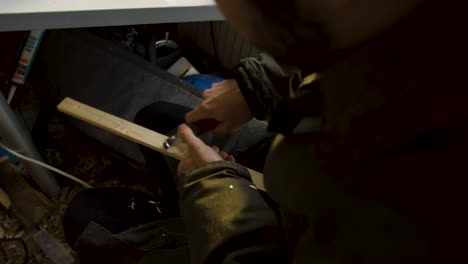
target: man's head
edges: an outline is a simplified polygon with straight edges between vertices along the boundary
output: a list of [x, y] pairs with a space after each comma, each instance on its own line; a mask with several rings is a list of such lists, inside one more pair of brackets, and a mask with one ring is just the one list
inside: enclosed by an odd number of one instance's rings
[[389, 27], [425, 0], [276, 0], [217, 0], [218, 6], [235, 28], [261, 48], [271, 53], [283, 62], [300, 66], [305, 61], [315, 59], [318, 65], [323, 64], [337, 51], [352, 48]]

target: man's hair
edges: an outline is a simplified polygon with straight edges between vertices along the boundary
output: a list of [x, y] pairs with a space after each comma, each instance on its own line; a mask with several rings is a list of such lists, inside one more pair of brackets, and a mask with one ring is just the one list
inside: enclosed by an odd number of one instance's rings
[[[260, 16], [259, 21], [260, 26], [263, 26], [262, 30], [269, 30], [271, 35], [274, 35], [277, 40], [284, 46], [284, 54], [275, 54], [282, 58], [282, 62], [289, 63], [298, 64], [298, 62], [304, 62], [309, 66], [311, 62], [305, 62], [309, 59], [313, 59], [307, 57], [311, 50], [318, 49], [326, 51], [330, 46], [330, 42], [328, 37], [323, 30], [322, 25], [312, 20], [304, 20], [298, 11], [300, 7], [295, 0], [291, 1], [283, 0], [250, 0], [257, 10]], [[314, 55], [315, 64], [313, 68], [321, 69], [324, 63], [320, 57]], [[311, 17], [314, 11], [310, 9]], [[324, 58], [329, 54], [323, 53]]]
[[295, 17], [296, 11], [296, 7], [294, 1], [276, 0], [270, 0], [272, 1], [264, 0], [251, 0], [263, 13], [265, 15], [271, 18], [279, 21], [285, 23], [292, 22]]

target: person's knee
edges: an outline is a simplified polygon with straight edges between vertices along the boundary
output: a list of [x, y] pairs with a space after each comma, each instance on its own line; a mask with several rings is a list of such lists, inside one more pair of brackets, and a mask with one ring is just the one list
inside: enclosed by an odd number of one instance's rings
[[184, 118], [186, 113], [188, 113], [191, 109], [187, 107], [180, 105], [164, 101], [157, 101], [141, 109], [136, 115], [134, 119], [134, 122], [139, 125], [157, 132], [164, 134], [166, 134], [177, 127], [180, 124], [184, 122]]
[[151, 118], [155, 116], [159, 111], [156, 109], [161, 108], [161, 103], [162, 102], [158, 101], [146, 106], [139, 110], [135, 116], [134, 121], [136, 124], [147, 127], [146, 126]]

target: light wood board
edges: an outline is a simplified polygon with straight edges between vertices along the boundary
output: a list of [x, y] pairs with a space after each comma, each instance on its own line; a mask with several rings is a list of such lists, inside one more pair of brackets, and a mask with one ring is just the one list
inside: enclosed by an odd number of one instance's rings
[[[163, 143], [167, 140], [168, 137], [118, 117], [69, 98], [65, 98], [57, 107], [59, 111], [110, 132], [159, 152], [163, 154], [179, 160], [183, 159], [190, 154], [187, 147], [184, 143], [179, 142], [167, 150], [163, 147]], [[247, 168], [256, 187], [265, 191], [263, 176], [263, 174]]]
[[[10, 198], [6, 192], [2, 189], [0, 187], [0, 204], [2, 204], [7, 210], [10, 209], [12, 203]], [[2, 163], [8, 164], [7, 163], [11, 162], [10, 161], [7, 155], [0, 157], [0, 165], [2, 165]]]

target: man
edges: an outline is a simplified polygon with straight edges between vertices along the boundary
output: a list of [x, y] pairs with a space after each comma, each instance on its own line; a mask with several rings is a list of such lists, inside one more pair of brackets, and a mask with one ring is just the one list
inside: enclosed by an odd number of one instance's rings
[[[468, 116], [465, 109], [468, 87], [464, 66], [468, 58], [463, 1], [411, 0], [309, 0], [283, 1], [249, 0], [217, 0], [218, 5], [235, 28], [271, 54], [244, 60], [236, 70], [236, 79], [217, 84], [203, 94], [203, 102], [194, 110], [159, 102], [142, 110], [136, 117], [136, 122], [165, 134], [184, 121], [191, 123], [206, 119], [215, 119], [221, 124], [212, 131], [219, 134], [233, 133], [253, 117], [268, 120], [270, 130], [277, 133], [265, 163], [264, 172], [267, 194], [256, 189], [245, 169], [233, 161], [234, 157], [205, 144], [185, 124], [178, 127], [178, 134], [190, 148], [191, 156], [180, 162], [175, 180], [180, 200], [180, 210], [185, 226], [189, 247], [188, 254], [193, 263], [466, 263], [465, 245], [467, 236], [465, 151], [468, 147]], [[154, 222], [119, 234], [112, 240], [114, 250], [106, 245], [106, 249], [120, 260], [124, 248], [155, 250], [145, 257], [146, 263], [186, 263], [183, 256], [177, 261], [169, 257], [187, 253], [175, 222]], [[77, 244], [97, 248], [98, 241], [92, 239]], [[95, 260], [100, 248], [95, 251], [88, 251], [90, 259]], [[150, 153], [146, 153], [148, 164], [157, 164]], [[94, 225], [93, 233], [103, 232], [103, 228]], [[165, 181], [165, 188], [171, 192], [171, 181]]]
[[[185, 116], [188, 123], [212, 117], [221, 123], [213, 132], [230, 134], [253, 117], [269, 119], [271, 130], [281, 133], [274, 142], [264, 169], [267, 192], [278, 206], [279, 210], [253, 188], [248, 173], [241, 167], [198, 139], [186, 125], [181, 125], [177, 131], [189, 147], [192, 155], [179, 163], [176, 180], [180, 193], [181, 212], [187, 229], [190, 255], [193, 263], [263, 263], [269, 261], [303, 263], [433, 263], [466, 262], [463, 247], [466, 234], [466, 209], [464, 153], [467, 146], [467, 116], [464, 107], [468, 88], [462, 65], [467, 59], [465, 31], [463, 27], [460, 3], [424, 0], [319, 0], [313, 1], [217, 0], [218, 5], [233, 26], [287, 67], [280, 67], [269, 57], [244, 60], [237, 70], [237, 78], [214, 86], [203, 94], [203, 103]], [[304, 81], [303, 77], [312, 73], [320, 73], [311, 81]]]

